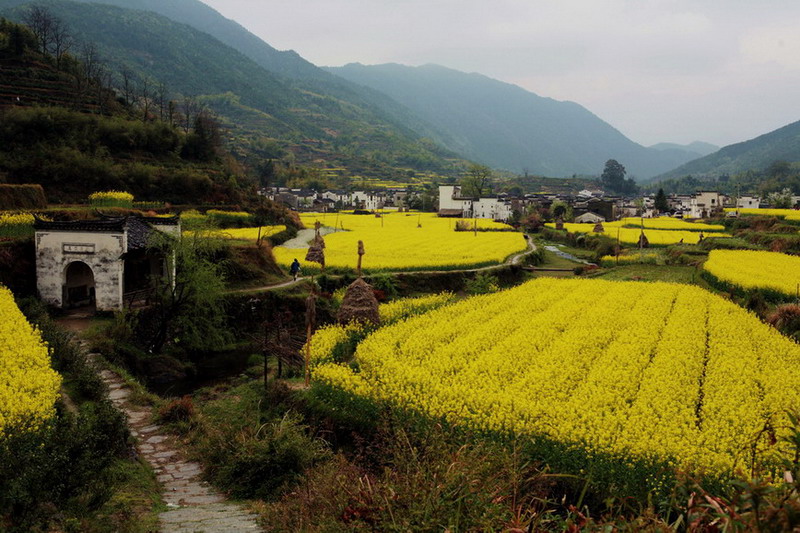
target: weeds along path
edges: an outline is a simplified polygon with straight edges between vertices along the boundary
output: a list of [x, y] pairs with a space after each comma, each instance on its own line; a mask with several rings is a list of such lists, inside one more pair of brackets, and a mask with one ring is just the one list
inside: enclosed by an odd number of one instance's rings
[[[117, 408], [126, 415], [130, 432], [136, 439], [136, 451], [152, 468], [162, 488], [164, 501], [169, 509], [159, 515], [160, 531], [166, 533], [227, 532], [244, 532], [261, 531], [255, 516], [240, 505], [229, 501], [219, 492], [215, 490], [202, 480], [202, 467], [199, 463], [186, 460], [181, 453], [181, 446], [174, 437], [158, 424], [153, 423], [154, 414], [152, 407], [139, 405], [131, 401], [133, 391], [119, 374], [99, 366], [100, 354], [88, 353], [87, 357], [95, 366], [109, 390], [109, 398]], [[86, 341], [78, 341], [85, 353], [87, 349]]]
[[[432, 270], [385, 272], [380, 272], [381, 274], [396, 275], [412, 275], [451, 274], [460, 272], [464, 273], [487, 272], [501, 269], [510, 265], [520, 265], [525, 257], [537, 250], [536, 245], [528, 235], [524, 235], [528, 245], [526, 249], [510, 256], [503, 263], [481, 267], [456, 270]], [[294, 280], [289, 280], [273, 284], [261, 286], [227, 291], [230, 294], [237, 294], [259, 292], [283, 289], [313, 279], [313, 276], [304, 276]]]

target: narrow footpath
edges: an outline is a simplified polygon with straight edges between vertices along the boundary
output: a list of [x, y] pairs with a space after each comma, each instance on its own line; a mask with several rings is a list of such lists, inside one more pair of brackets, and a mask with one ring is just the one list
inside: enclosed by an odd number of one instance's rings
[[[176, 438], [159, 425], [152, 422], [154, 413], [152, 407], [133, 404], [130, 400], [133, 391], [118, 374], [103, 368], [99, 363], [101, 356], [95, 353], [87, 353], [87, 359], [94, 364], [109, 390], [109, 398], [117, 408], [126, 415], [130, 432], [136, 440], [136, 452], [149, 463], [162, 487], [164, 501], [169, 509], [159, 515], [159, 530], [164, 533], [239, 532], [262, 531], [256, 521], [256, 516], [239, 504], [228, 501], [223, 494], [215, 490], [202, 480], [202, 467], [199, 463], [186, 460], [181, 453], [181, 447]], [[77, 341], [85, 353], [89, 348], [83, 340]]]

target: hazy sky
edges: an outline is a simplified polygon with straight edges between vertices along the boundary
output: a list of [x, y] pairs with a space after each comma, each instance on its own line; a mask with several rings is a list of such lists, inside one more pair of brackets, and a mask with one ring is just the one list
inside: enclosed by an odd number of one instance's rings
[[371, 64], [394, 62], [410, 65], [435, 63], [467, 72], [478, 72], [519, 86], [543, 96], [580, 103], [638, 143], [705, 141], [723, 145], [746, 140], [800, 119], [800, 0], [547, 0], [202, 0], [228, 17], [232, 18], [276, 48], [294, 50], [314, 64], [336, 66], [352, 62]]

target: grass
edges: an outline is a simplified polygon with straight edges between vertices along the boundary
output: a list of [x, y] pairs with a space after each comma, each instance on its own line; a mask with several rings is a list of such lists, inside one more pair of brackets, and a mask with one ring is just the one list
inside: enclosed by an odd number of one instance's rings
[[108, 470], [114, 482], [114, 491], [110, 499], [104, 503], [92, 519], [91, 523], [76, 524], [79, 530], [86, 530], [102, 532], [145, 533], [158, 530], [158, 513], [168, 510], [163, 502], [159, 485], [152, 470], [141, 460], [119, 460]]
[[659, 281], [690, 284], [694, 284], [710, 290], [711, 289], [707, 282], [700, 276], [701, 272], [700, 267], [696, 268], [691, 266], [664, 266], [648, 264], [632, 264], [602, 270], [592, 276], [608, 280], [625, 281]]

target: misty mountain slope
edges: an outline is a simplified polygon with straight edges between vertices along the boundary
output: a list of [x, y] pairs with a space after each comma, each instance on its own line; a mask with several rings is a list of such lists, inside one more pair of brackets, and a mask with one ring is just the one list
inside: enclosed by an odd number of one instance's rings
[[800, 120], [750, 140], [730, 145], [722, 148], [716, 152], [678, 167], [655, 178], [657, 180], [676, 178], [691, 175], [696, 177], [729, 175], [749, 170], [758, 170], [766, 168], [775, 161], [800, 162]]
[[686, 145], [664, 142], [649, 147], [649, 148], [662, 151], [671, 150], [679, 150], [691, 153], [697, 158], [698, 158], [708, 155], [717, 151], [721, 147], [709, 143], [698, 141], [696, 141]]
[[517, 171], [526, 169], [531, 172], [554, 176], [578, 174], [600, 174], [607, 159], [616, 158], [637, 178], [646, 178], [690, 160], [693, 156], [682, 150], [652, 150], [635, 143], [580, 105], [538, 96], [519, 87], [476, 74], [468, 74], [435, 65], [410, 67], [394, 64], [371, 66], [351, 64], [342, 67], [331, 67], [326, 69], [353, 82], [384, 92], [447, 132], [450, 138], [436, 138], [449, 148], [486, 164]]
[[[173, 97], [180, 95], [228, 95], [232, 98], [210, 99], [210, 103], [235, 101], [236, 106], [218, 105], [214, 110], [223, 114], [234, 108], [238, 115], [225, 117], [224, 122], [235, 128], [230, 135], [235, 138], [242, 135], [279, 139], [286, 149], [296, 154], [299, 162], [328, 161], [337, 165], [349, 162], [372, 161], [375, 168], [396, 165], [420, 169], [443, 169], [452, 166], [445, 158], [454, 156], [424, 141], [410, 128], [400, 127], [375, 112], [371, 108], [295, 86], [286, 79], [266, 70], [249, 58], [206, 33], [153, 12], [131, 10], [109, 5], [50, 0], [38, 3], [47, 7], [65, 22], [81, 42], [94, 42], [111, 69], [117, 73], [125, 67], [150, 80], [165, 83]], [[17, 0], [0, 0], [0, 14], [19, 21], [27, 8]], [[237, 120], [242, 116], [258, 118], [247, 123]], [[247, 112], [248, 107], [258, 113]]]

